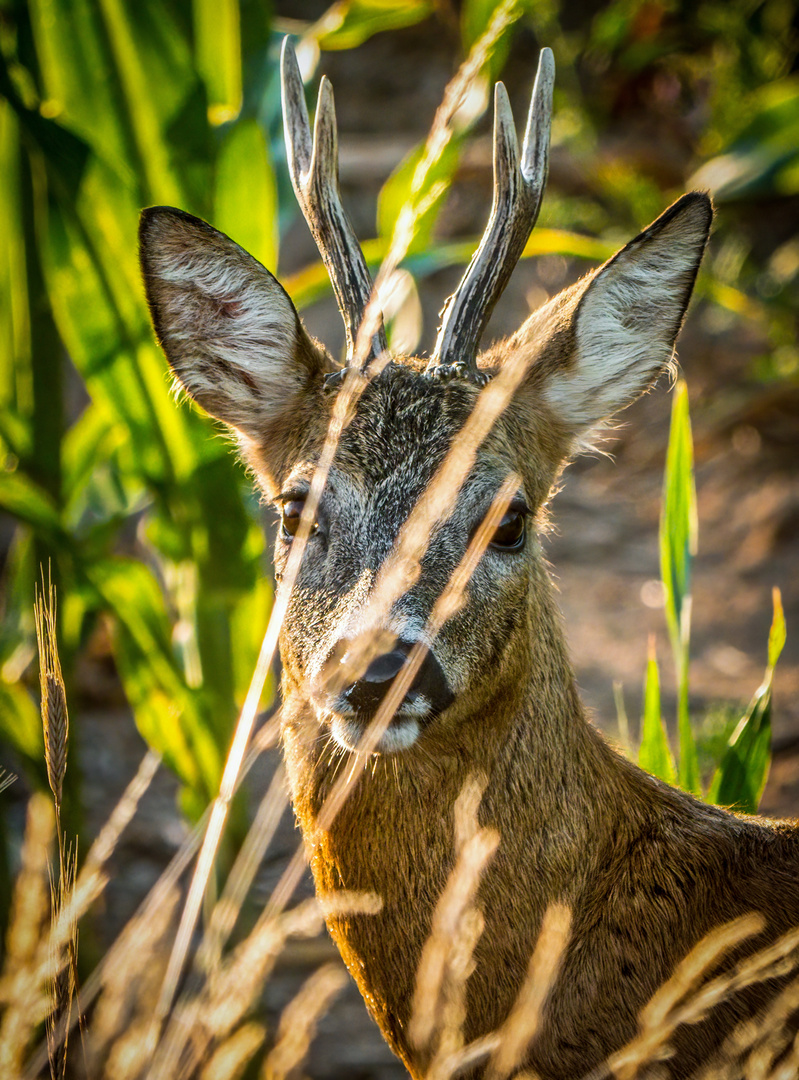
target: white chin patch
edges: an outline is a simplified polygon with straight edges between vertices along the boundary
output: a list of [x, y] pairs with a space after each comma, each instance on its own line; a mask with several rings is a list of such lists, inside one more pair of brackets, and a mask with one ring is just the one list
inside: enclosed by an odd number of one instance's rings
[[[395, 717], [380, 739], [373, 753], [393, 753], [408, 749], [416, 742], [421, 730], [418, 720], [413, 717]], [[343, 748], [352, 752], [357, 752], [361, 741], [367, 729], [362, 725], [338, 714], [329, 714], [330, 731], [336, 742]]]

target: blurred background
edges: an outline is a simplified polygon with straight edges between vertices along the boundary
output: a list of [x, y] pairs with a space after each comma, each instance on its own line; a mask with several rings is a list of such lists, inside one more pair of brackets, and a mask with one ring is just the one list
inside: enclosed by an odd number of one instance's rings
[[[3, 618], [0, 633], [0, 766], [19, 778], [0, 797], [0, 927], [5, 925], [29, 793], [45, 786], [32, 601], [40, 566], [50, 566], [59, 597], [59, 638], [73, 729], [63, 811], [73, 833], [89, 840], [104, 821], [149, 745], [165, 763], [113, 858], [113, 876], [82, 952], [87, 962], [113, 939], [214, 794], [270, 610], [272, 587], [264, 528], [270, 521], [214, 424], [189, 405], [174, 406], [164, 359], [153, 342], [139, 277], [136, 247], [137, 214], [147, 204], [178, 205], [225, 231], [280, 277], [313, 333], [340, 354], [344, 334], [331, 292], [286, 174], [277, 65], [282, 37], [294, 34], [311, 104], [322, 73], [333, 79], [338, 117], [342, 197], [374, 270], [385, 253], [443, 90], [496, 14], [493, 0], [342, 0], [338, 3], [213, 0], [0, 0], [0, 548]], [[531, 310], [623, 245], [687, 189], [709, 189], [718, 208], [715, 229], [678, 350], [694, 419], [700, 550], [694, 567], [691, 710], [707, 760], [763, 677], [773, 585], [782, 589], [789, 634], [774, 686], [774, 762], [762, 809], [783, 816], [799, 814], [799, 343], [799, 9], [789, 0], [518, 0], [457, 115], [446, 150], [424, 179], [429, 203], [384, 305], [396, 351], [430, 350], [440, 310], [481, 235], [491, 204], [490, 84], [501, 75], [522, 127], [541, 45], [553, 48], [557, 66], [550, 179], [537, 230], [487, 330], [487, 340], [512, 332]], [[635, 738], [650, 634], [662, 663], [664, 714], [673, 718], [676, 697], [659, 578], [657, 531], [670, 407], [665, 383], [623, 415], [598, 454], [578, 459], [565, 474], [544, 548], [554, 567], [579, 681], [600, 725], [615, 738], [621, 697]], [[308, 1069], [313, 1076], [403, 1076], [373, 1030], [353, 989], [341, 997]], [[270, 1012], [278, 1011], [309, 964], [330, 953], [325, 942], [295, 950], [266, 994]], [[230, 842], [235, 849], [277, 758], [267, 755], [235, 809]], [[265, 896], [296, 843], [289, 814], [259, 876], [254, 905]]]

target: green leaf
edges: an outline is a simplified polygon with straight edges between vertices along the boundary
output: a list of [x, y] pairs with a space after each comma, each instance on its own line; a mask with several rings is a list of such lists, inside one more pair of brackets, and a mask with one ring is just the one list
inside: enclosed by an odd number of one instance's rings
[[25, 258], [20, 183], [21, 150], [18, 119], [7, 102], [0, 100], [0, 173], [3, 177], [3, 197], [0, 201], [0, 297], [0, 355], [5, 359], [0, 368], [0, 435], [10, 450], [19, 458], [25, 458], [31, 446], [30, 415], [32, 407], [32, 380], [30, 366], [31, 350], [27, 277], [21, 270]]
[[[47, 116], [88, 143], [97, 154], [129, 181], [133, 180], [132, 162], [136, 155], [134, 139], [118, 76], [98, 5], [90, 0], [31, 0], [29, 7], [37, 54], [46, 97], [41, 109]], [[48, 140], [39, 139], [45, 146]]]
[[772, 673], [778, 661], [785, 644], [787, 636], [786, 626], [780, 591], [777, 587], [773, 589], [773, 617], [768, 640], [768, 667]]
[[646, 771], [670, 784], [676, 784], [677, 774], [661, 712], [661, 705], [659, 671], [655, 652], [654, 641], [650, 640], [649, 655], [646, 670], [644, 689], [644, 701], [638, 764]]
[[377, 33], [414, 25], [429, 17], [435, 6], [433, 0], [340, 0], [333, 4], [317, 23], [308, 31], [308, 36], [314, 38], [322, 50], [341, 50], [355, 48]]
[[742, 132], [723, 152], [706, 163], [689, 182], [690, 186], [709, 188], [717, 200], [724, 201], [778, 195], [786, 196], [799, 193], [799, 76], [791, 75], [768, 84], [754, 91], [747, 102], [747, 111], [751, 118]]
[[25, 688], [20, 683], [9, 683], [0, 678], [0, 740], [13, 747], [25, 760], [26, 765], [42, 786], [46, 788], [46, 772], [44, 766], [44, 749], [41, 717], [37, 706]]
[[177, 147], [166, 137], [169, 126], [191, 93], [197, 80], [188, 43], [166, 6], [142, 2], [128, 3], [123, 0], [98, 0], [114, 61], [115, 75], [122, 87], [129, 122], [138, 157], [137, 166], [144, 179], [147, 201], [186, 207], [188, 202], [178, 172], [173, 168], [172, 157]]
[[693, 467], [693, 447], [690, 422], [687, 388], [682, 380], [675, 387], [665, 475], [660, 526], [660, 548], [661, 572], [666, 594], [665, 612], [674, 656], [678, 685], [679, 782], [684, 789], [701, 796], [697, 754], [688, 705], [688, 680], [691, 598], [691, 563], [697, 547], [697, 524], [696, 497]]
[[149, 569], [134, 560], [116, 558], [92, 563], [84, 568], [89, 579], [115, 615], [114, 652], [126, 694], [133, 708], [136, 724], [147, 743], [161, 754], [165, 761], [198, 798], [207, 802], [217, 793], [226, 749], [217, 745], [210, 716], [203, 706], [202, 696], [188, 688], [171, 645], [172, 628], [159, 584]]
[[379, 235], [388, 240], [392, 238], [403, 207], [411, 203], [420, 209], [412, 218], [413, 234], [407, 249], [409, 254], [421, 252], [430, 246], [433, 230], [458, 167], [464, 142], [463, 135], [453, 136], [424, 172], [422, 168], [425, 152], [425, 143], [420, 143], [406, 156], [384, 184], [378, 197], [377, 226]]
[[771, 759], [771, 705], [774, 670], [786, 640], [786, 628], [779, 589], [775, 589], [773, 595], [774, 611], [768, 645], [768, 663], [764, 680], [754, 695], [744, 715], [730, 738], [725, 752], [713, 778], [707, 800], [719, 805], [730, 806], [747, 813], [756, 813], [767, 781]]
[[230, 236], [274, 274], [278, 268], [279, 218], [275, 178], [263, 132], [255, 120], [242, 120], [230, 129], [221, 147], [217, 158], [215, 180], [214, 217], [216, 226]]
[[[464, 53], [468, 55], [472, 47], [486, 31], [499, 4], [499, 0], [464, 0], [460, 14], [461, 36]], [[487, 73], [492, 81], [498, 77], [506, 62], [511, 43], [514, 25], [510, 25], [503, 32], [492, 50]]]
[[197, 66], [204, 79], [207, 90], [209, 121], [216, 125], [233, 120], [240, 112], [242, 101], [241, 31], [238, 0], [193, 0], [193, 20], [195, 49]]
[[66, 434], [62, 448], [62, 487], [65, 500], [74, 497], [88, 480], [99, 461], [107, 459], [112, 443], [123, 438], [123, 432], [115, 427], [105, 411], [95, 403], [88, 406]]
[[690, 630], [690, 592], [691, 562], [697, 548], [697, 521], [695, 488], [693, 476], [693, 450], [686, 383], [680, 379], [674, 389], [670, 432], [665, 473], [660, 530], [661, 573], [666, 592], [666, 615], [673, 648], [680, 653]]
[[59, 514], [51, 497], [28, 476], [19, 471], [13, 472], [0, 472], [0, 508], [36, 529], [46, 533], [52, 537], [61, 533], [61, 524]]

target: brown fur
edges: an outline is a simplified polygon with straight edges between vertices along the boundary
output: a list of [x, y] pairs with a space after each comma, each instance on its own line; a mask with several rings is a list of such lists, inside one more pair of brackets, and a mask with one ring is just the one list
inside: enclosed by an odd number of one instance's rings
[[[380, 915], [331, 918], [330, 929], [384, 1036], [417, 1077], [428, 1061], [407, 1039], [416, 971], [438, 899], [454, 863], [453, 806], [469, 774], [487, 777], [479, 821], [498, 830], [501, 844], [482, 881], [479, 899], [486, 923], [467, 988], [466, 1040], [488, 1033], [505, 1020], [524, 978], [546, 907], [561, 900], [573, 910], [572, 937], [526, 1063], [545, 1080], [581, 1076], [634, 1036], [638, 1012], [705, 932], [750, 910], [766, 916], [766, 930], [749, 944], [753, 950], [799, 922], [799, 848], [796, 827], [736, 816], [665, 786], [613, 752], [589, 723], [579, 699], [548, 574], [532, 528], [519, 555], [486, 551], [471, 579], [465, 606], [447, 621], [432, 648], [454, 694], [454, 704], [424, 724], [415, 743], [399, 753], [377, 755], [326, 832], [316, 825], [319, 807], [352, 754], [335, 743], [310, 687], [332, 653], [352, 633], [397, 534], [467, 421], [479, 394], [474, 386], [430, 380], [415, 358], [395, 362], [368, 385], [341, 440], [282, 630], [284, 738], [292, 794], [319, 893], [343, 889], [376, 891], [384, 901]], [[710, 224], [708, 198], [688, 195], [604, 266], [533, 315], [514, 337], [484, 353], [479, 366], [496, 374], [516, 364], [523, 377], [515, 397], [480, 448], [452, 515], [431, 537], [419, 579], [393, 606], [391, 617], [405, 628], [423, 626], [501, 481], [516, 472], [534, 524], [542, 522], [547, 499], [564, 463], [590, 427], [646, 390], [669, 363]], [[298, 324], [293, 348], [272, 356], [243, 384], [230, 352], [219, 356], [210, 393], [207, 372], [198, 393], [192, 380], [193, 356], [214, 360], [206, 339], [170, 338], [170, 325], [186, 326], [179, 295], [163, 286], [160, 268], [172, 212], [160, 210], [143, 227], [145, 279], [156, 326], [173, 368], [186, 387], [240, 432], [243, 452], [270, 497], [307, 488], [320, 452], [335, 397], [322, 389], [322, 375], [333, 366]], [[670, 1075], [684, 1077], [711, 1054], [737, 1017], [754, 1014], [774, 989], [766, 984], [677, 1033]], [[215, 232], [210, 250], [204, 225], [187, 238], [184, 215], [172, 224], [204, 268], [204, 278], [226, 332], [237, 317], [236, 298], [225, 295], [221, 312], [212, 270], [221, 246], [229, 266], [246, 255]], [[246, 263], [247, 301], [266, 303], [278, 284]], [[275, 563], [280, 576], [290, 545], [278, 539]]]

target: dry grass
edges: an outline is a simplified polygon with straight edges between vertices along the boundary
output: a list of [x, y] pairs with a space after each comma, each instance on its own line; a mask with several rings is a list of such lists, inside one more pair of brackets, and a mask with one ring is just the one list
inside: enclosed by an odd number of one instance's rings
[[[66, 1049], [65, 1038], [72, 1017], [48, 998], [59, 972], [68, 971], [64, 950], [76, 924], [107, 883], [103, 867], [157, 765], [148, 755], [74, 881], [70, 877], [55, 920], [48, 885], [48, 864], [56, 832], [54, 807], [41, 795], [30, 802], [21, 870], [15, 887], [5, 969], [0, 980], [0, 1075], [11, 1079], [36, 1076], [49, 1057], [52, 1074], [103, 1080], [133, 1080], [190, 1077], [202, 1080], [232, 1080], [243, 1075], [248, 1063], [261, 1057], [260, 1078], [297, 1078], [319, 1020], [347, 979], [342, 966], [326, 964], [310, 977], [284, 1013], [275, 1032], [269, 1031], [259, 1011], [262, 989], [287, 941], [321, 933], [327, 912], [314, 900], [280, 913], [264, 911], [249, 934], [231, 948], [228, 944], [245, 894], [286, 798], [280, 771], [264, 799], [252, 831], [210, 916], [191, 979], [154, 1041], [151, 1014], [160, 994], [183, 895], [171, 870], [122, 933], [100, 970], [82, 1052], [74, 1039]], [[524, 986], [502, 1029], [471, 1044], [464, 1043], [465, 992], [481, 927], [480, 880], [501, 839], [494, 830], [479, 826], [477, 815], [486, 778], [473, 775], [464, 786], [453, 819], [454, 869], [441, 895], [418, 971], [411, 1031], [416, 1045], [428, 1050], [427, 1080], [447, 1080], [477, 1066], [492, 1080], [518, 1075], [531, 1041], [546, 1022], [547, 996], [557, 981], [570, 930], [570, 911], [555, 904], [546, 913]], [[799, 930], [714, 976], [724, 956], [762, 928], [758, 917], [751, 916], [715, 930], [697, 945], [642, 1011], [638, 1035], [596, 1074], [631, 1080], [668, 1055], [670, 1039], [679, 1025], [696, 1022], [736, 991], [771, 977], [789, 975], [799, 964]], [[735, 1028], [716, 1060], [707, 1064], [696, 1080], [743, 1076], [768, 1080], [795, 1077], [799, 1054], [786, 1022], [799, 1003], [799, 978], [793, 977], [774, 999], [765, 1018]], [[345, 893], [335, 899], [337, 913], [379, 911], [379, 897]], [[48, 1053], [31, 1054], [31, 1045], [48, 1012], [51, 1018]]]

